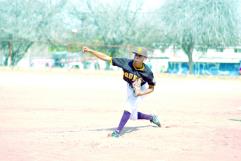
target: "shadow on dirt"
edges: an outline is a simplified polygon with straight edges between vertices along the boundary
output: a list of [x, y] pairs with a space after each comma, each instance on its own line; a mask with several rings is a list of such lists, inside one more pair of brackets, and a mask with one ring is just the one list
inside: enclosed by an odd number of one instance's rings
[[228, 119], [231, 121], [236, 121], [241, 122], [241, 119]]
[[[121, 136], [125, 134], [131, 133], [142, 129], [151, 127], [154, 128], [152, 127], [157, 128], [158, 128], [158, 127], [150, 125], [146, 125], [144, 126], [140, 126], [128, 127], [130, 126], [125, 127], [121, 133]], [[112, 131], [116, 129], [117, 128], [100, 128], [98, 129], [93, 129], [88, 131]]]

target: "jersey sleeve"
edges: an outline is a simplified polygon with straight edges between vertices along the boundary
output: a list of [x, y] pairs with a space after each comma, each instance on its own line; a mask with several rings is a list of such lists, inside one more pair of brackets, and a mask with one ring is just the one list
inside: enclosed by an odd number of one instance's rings
[[151, 73], [151, 74], [147, 81], [148, 85], [155, 86], [156, 84], [153, 73]]
[[126, 58], [112, 58], [112, 62], [111, 60], [113, 66], [117, 66], [121, 68], [123, 68], [128, 65], [129, 60]]
[[145, 70], [143, 74], [143, 79], [144, 77], [145, 82], [147, 82], [149, 86], [155, 86], [156, 84], [156, 82], [154, 78], [154, 75], [150, 68], [146, 65], [145, 66]]

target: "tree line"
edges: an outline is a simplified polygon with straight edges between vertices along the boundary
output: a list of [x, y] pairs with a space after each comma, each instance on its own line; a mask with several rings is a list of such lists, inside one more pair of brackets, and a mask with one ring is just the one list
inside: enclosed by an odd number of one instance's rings
[[171, 46], [182, 49], [187, 55], [189, 60], [190, 72], [192, 72], [192, 50], [196, 49], [205, 51], [209, 48], [221, 48], [240, 45], [241, 40], [240, 27], [240, 0], [165, 0], [160, 7], [149, 12], [143, 11], [144, 0], [122, 0], [108, 1], [104, 3], [97, 0], [83, 0], [79, 1], [63, 0], [11, 0], [0, 0], [0, 55], [4, 55], [4, 64], [14, 66], [19, 62], [30, 47], [35, 43], [46, 43], [50, 46], [66, 46], [70, 44], [88, 44], [96, 47], [96, 48], [113, 56], [117, 56], [121, 54], [122, 48], [118, 47], [139, 46], [143, 46], [150, 49], [154, 49], [159, 48], [164, 50]]

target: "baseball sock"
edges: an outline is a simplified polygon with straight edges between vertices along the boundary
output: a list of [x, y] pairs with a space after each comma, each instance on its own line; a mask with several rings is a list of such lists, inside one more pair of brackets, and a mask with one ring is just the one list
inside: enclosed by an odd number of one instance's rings
[[125, 110], [120, 121], [118, 128], [116, 129], [118, 133], [119, 132], [120, 133], [129, 119], [130, 117], [130, 112], [126, 111]]
[[151, 120], [152, 118], [152, 116], [150, 115], [139, 112], [138, 113], [138, 119], [140, 119]]

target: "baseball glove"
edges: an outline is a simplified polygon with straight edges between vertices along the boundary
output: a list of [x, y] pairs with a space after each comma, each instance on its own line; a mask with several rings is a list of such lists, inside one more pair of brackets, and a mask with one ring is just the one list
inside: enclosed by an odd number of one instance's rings
[[141, 82], [142, 82], [141, 78], [139, 78], [135, 80], [132, 84], [134, 92], [134, 93], [137, 97], [139, 93], [140, 95], [141, 89]]

